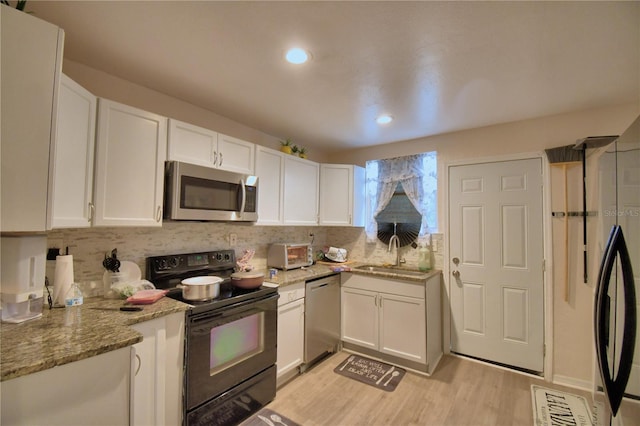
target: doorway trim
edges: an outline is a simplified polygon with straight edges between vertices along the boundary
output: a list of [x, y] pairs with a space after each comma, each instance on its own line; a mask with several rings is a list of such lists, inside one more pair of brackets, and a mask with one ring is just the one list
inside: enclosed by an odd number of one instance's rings
[[443, 240], [444, 248], [443, 277], [447, 303], [443, 303], [443, 345], [445, 354], [451, 354], [451, 311], [449, 302], [451, 293], [450, 284], [450, 247], [449, 217], [450, 209], [449, 201], [450, 179], [450, 167], [471, 165], [494, 162], [500, 162], [530, 159], [541, 159], [542, 168], [543, 254], [544, 263], [543, 278], [544, 303], [543, 307], [544, 326], [544, 351], [543, 376], [545, 381], [551, 382], [553, 377], [553, 247], [551, 213], [550, 168], [548, 159], [542, 151], [484, 157], [470, 158], [444, 162], [441, 176], [446, 176], [445, 188], [443, 190], [444, 209], [442, 217], [447, 234]]

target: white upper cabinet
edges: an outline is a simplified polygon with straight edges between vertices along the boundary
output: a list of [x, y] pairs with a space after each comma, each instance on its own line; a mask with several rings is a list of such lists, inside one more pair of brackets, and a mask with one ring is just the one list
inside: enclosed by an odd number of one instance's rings
[[248, 174], [253, 174], [255, 145], [249, 142], [218, 133], [214, 131], [170, 118], [169, 123], [168, 152], [168, 160], [181, 161], [204, 166]]
[[51, 150], [55, 148], [55, 122], [58, 87], [62, 64], [64, 33], [60, 28], [28, 14], [6, 6], [0, 6], [1, 98], [2, 123], [0, 141], [1, 160], [0, 169], [1, 193], [0, 232], [42, 232], [50, 228], [51, 206], [48, 202], [50, 179]]
[[314, 162], [296, 157], [288, 154], [285, 158], [285, 166], [284, 189], [283, 193], [284, 201], [284, 224], [291, 225], [318, 225], [319, 164]]
[[259, 180], [258, 203], [258, 224], [265, 225], [282, 225], [284, 220], [283, 209], [284, 169], [285, 159], [284, 155], [280, 152], [259, 146], [256, 146], [256, 150], [255, 173]]
[[364, 226], [365, 173], [364, 168], [352, 165], [336, 164], [320, 164], [320, 225], [329, 226]]
[[172, 161], [180, 161], [210, 167], [215, 167], [216, 161], [215, 154], [217, 143], [218, 133], [213, 131], [173, 119], [169, 119], [168, 146], [167, 160]]
[[89, 227], [91, 223], [92, 209], [95, 133], [97, 98], [85, 89], [63, 74], [61, 79], [58, 104], [56, 147], [54, 156], [53, 169], [53, 183], [51, 196], [53, 204], [52, 228], [72, 228]]
[[98, 122], [96, 142], [96, 161], [94, 197], [95, 210], [94, 225], [99, 226], [161, 226], [164, 182], [164, 163], [167, 151], [167, 118], [135, 108], [104, 99], [98, 99]]
[[218, 167], [222, 169], [254, 175], [254, 167], [255, 145], [252, 143], [236, 138], [222, 134], [218, 134]]

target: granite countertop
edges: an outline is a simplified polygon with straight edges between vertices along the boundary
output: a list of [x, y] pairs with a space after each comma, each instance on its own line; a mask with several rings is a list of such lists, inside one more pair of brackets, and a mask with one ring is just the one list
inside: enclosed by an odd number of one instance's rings
[[43, 317], [19, 324], [1, 323], [0, 328], [0, 381], [8, 380], [129, 346], [142, 341], [142, 335], [129, 326], [174, 313], [187, 311], [189, 305], [165, 297], [150, 305], [138, 305], [144, 309], [138, 312], [127, 312], [119, 311], [119, 307], [123, 305], [123, 300], [94, 297], [85, 299], [85, 303], [80, 308], [79, 320], [70, 325], [65, 325], [66, 312], [65, 308], [43, 309]]
[[340, 273], [331, 269], [332, 266], [338, 266], [338, 264], [334, 265], [316, 263], [312, 266], [289, 270], [277, 270], [277, 274], [274, 278], [269, 278], [269, 269], [261, 271], [265, 276], [265, 281], [276, 284], [280, 287], [284, 287], [295, 283], [312, 279], [320, 278]]
[[[49, 309], [45, 306], [42, 317], [20, 324], [0, 323], [0, 381], [8, 380], [132, 345], [142, 341], [142, 335], [129, 326], [177, 312], [185, 312], [190, 305], [165, 297], [150, 305], [138, 305], [144, 309], [139, 312], [123, 312], [118, 309], [125, 301], [117, 299], [106, 299], [102, 297], [85, 298], [85, 302], [80, 308], [80, 320], [70, 325], [65, 324], [66, 312], [64, 308]], [[409, 268], [398, 268], [369, 270], [368, 268], [356, 269], [367, 264], [359, 263], [337, 264], [317, 263], [308, 267], [286, 271], [279, 270], [275, 277], [269, 279], [269, 271], [264, 269], [265, 280], [283, 287], [296, 283], [346, 272], [419, 282], [423, 282], [442, 271], [434, 270], [423, 273], [419, 273]], [[343, 271], [333, 269], [343, 267]]]
[[[279, 269], [277, 275], [273, 278], [269, 278], [269, 270], [262, 271], [265, 275], [265, 281], [277, 284], [280, 288], [298, 282], [323, 277], [344, 272], [350, 272], [358, 274], [370, 275], [395, 279], [424, 282], [433, 276], [441, 274], [441, 271], [436, 269], [425, 272], [420, 272], [410, 267], [393, 267], [385, 268], [381, 266], [376, 268], [376, 270], [370, 270], [367, 268], [357, 269], [370, 264], [359, 262], [355, 263], [335, 264], [317, 263], [309, 267], [284, 271]], [[338, 268], [340, 267], [345, 269], [341, 271], [335, 271], [331, 268]]]

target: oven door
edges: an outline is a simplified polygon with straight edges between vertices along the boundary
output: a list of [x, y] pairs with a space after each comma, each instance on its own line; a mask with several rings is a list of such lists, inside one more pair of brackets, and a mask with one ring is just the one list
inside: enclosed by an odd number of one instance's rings
[[[277, 325], [277, 299], [279, 295], [275, 294], [263, 299], [252, 300], [192, 316], [189, 320], [187, 334], [187, 349], [185, 354], [186, 374], [186, 411], [190, 410], [232, 388], [275, 364], [276, 360]], [[273, 391], [275, 394], [275, 381]]]

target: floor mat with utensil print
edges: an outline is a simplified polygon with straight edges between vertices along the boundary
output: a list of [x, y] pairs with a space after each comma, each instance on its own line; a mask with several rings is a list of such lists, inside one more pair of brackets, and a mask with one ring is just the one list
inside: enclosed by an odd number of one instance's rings
[[404, 369], [388, 364], [356, 355], [350, 355], [334, 369], [334, 372], [347, 377], [378, 388], [390, 392], [394, 390], [404, 376], [406, 371]]
[[264, 408], [259, 411], [240, 424], [240, 426], [300, 426], [299, 424], [267, 408]]

